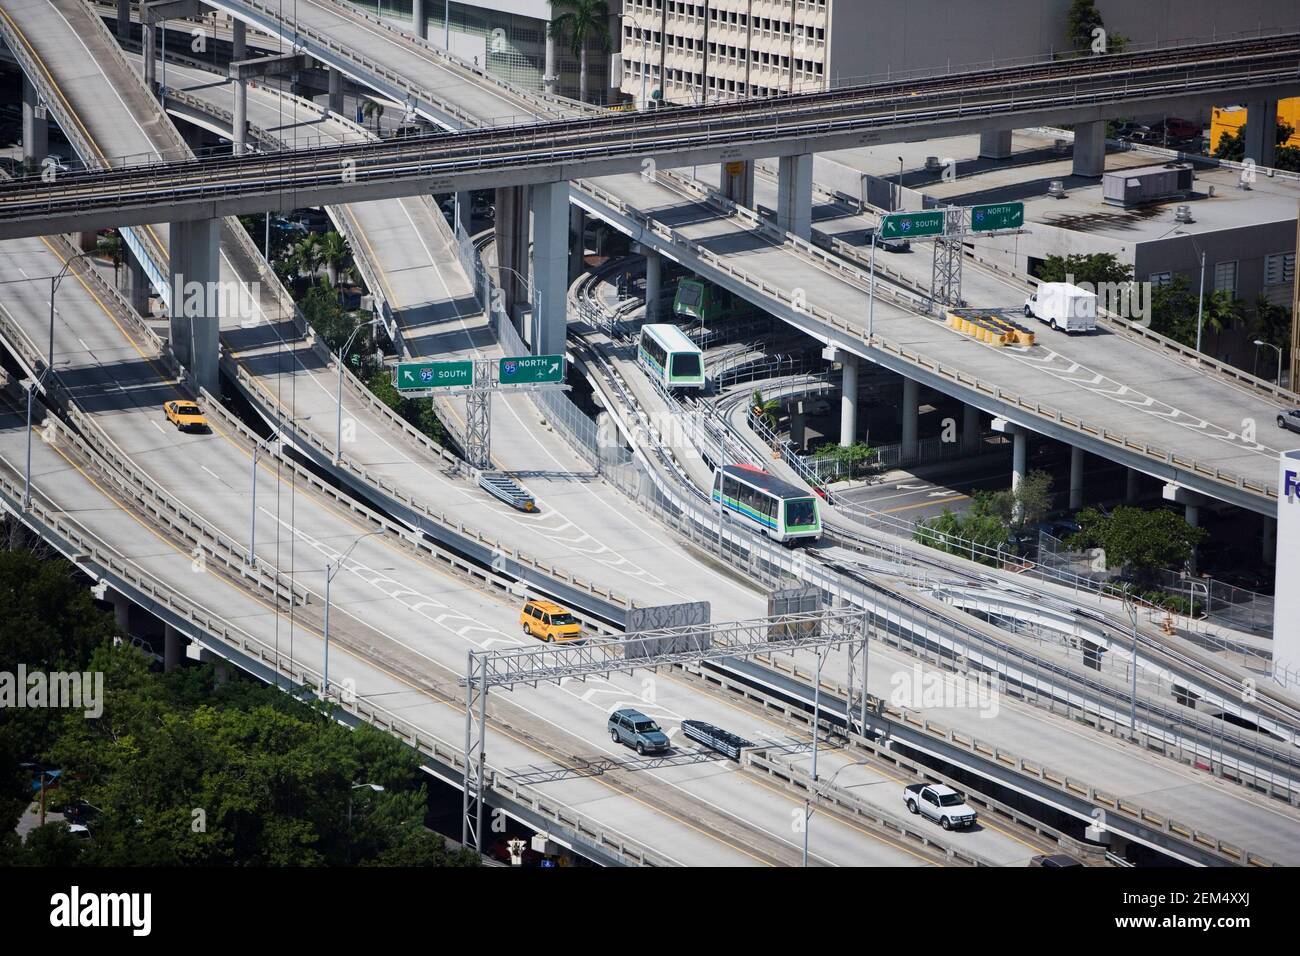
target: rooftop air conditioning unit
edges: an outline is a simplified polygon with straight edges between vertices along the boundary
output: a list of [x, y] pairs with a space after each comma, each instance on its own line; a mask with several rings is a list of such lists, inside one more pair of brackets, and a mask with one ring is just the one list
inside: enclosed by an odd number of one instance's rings
[[937, 171], [941, 168], [939, 157], [935, 156], [927, 156], [925, 160], [925, 169], [932, 172]]
[[1063, 181], [1057, 180], [1053, 180], [1048, 183], [1047, 192], [1048, 195], [1057, 199], [1065, 198], [1066, 192]]
[[1192, 215], [1191, 207], [1188, 205], [1177, 205], [1175, 215], [1175, 221], [1181, 223], [1190, 223], [1194, 221]]

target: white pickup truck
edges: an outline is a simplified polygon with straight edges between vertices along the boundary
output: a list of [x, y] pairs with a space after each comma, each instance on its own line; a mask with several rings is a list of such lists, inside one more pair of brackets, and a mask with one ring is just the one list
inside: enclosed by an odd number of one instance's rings
[[904, 800], [909, 812], [922, 815], [939, 823], [946, 830], [971, 826], [976, 822], [977, 813], [965, 803], [964, 796], [959, 792], [945, 785], [939, 784], [914, 784], [905, 788]]

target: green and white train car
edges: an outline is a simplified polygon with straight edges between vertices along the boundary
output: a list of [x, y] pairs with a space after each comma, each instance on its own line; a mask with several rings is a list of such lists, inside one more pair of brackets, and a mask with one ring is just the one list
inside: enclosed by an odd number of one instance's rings
[[818, 499], [806, 490], [784, 481], [758, 468], [748, 465], [726, 465], [715, 472], [712, 493], [713, 503], [718, 504], [721, 484], [722, 506], [770, 538], [791, 546], [802, 541], [817, 540], [822, 532]]
[[701, 351], [677, 326], [668, 324], [646, 324], [641, 329], [638, 351], [638, 361], [646, 370], [648, 374], [666, 388], [702, 390], [706, 387], [703, 356]]

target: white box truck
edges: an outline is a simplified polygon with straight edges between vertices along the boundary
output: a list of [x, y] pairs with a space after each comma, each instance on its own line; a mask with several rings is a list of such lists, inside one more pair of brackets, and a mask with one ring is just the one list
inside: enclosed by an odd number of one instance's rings
[[1053, 329], [1061, 329], [1068, 333], [1093, 331], [1096, 327], [1097, 307], [1097, 297], [1094, 293], [1068, 283], [1041, 283], [1025, 303], [1023, 310], [1026, 317], [1033, 316], [1046, 323]]

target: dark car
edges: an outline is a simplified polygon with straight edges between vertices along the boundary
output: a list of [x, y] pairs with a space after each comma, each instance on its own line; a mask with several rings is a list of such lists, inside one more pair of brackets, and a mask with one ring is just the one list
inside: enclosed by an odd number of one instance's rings
[[1029, 865], [1033, 867], [1050, 868], [1062, 868], [1083, 867], [1082, 862], [1066, 854], [1052, 854], [1048, 855], [1037, 855], [1032, 858]]
[[612, 713], [607, 721], [612, 741], [632, 747], [640, 754], [666, 752], [670, 746], [670, 741], [654, 720], [634, 709], [624, 708]]
[[1293, 409], [1279, 414], [1276, 419], [1278, 427], [1300, 433], [1300, 409]]
[[[910, 243], [907, 239], [889, 238], [881, 237], [876, 240], [878, 248], [891, 253], [906, 252], [910, 251]], [[875, 229], [867, 229], [864, 233], [864, 245], [869, 246], [876, 231]]]

